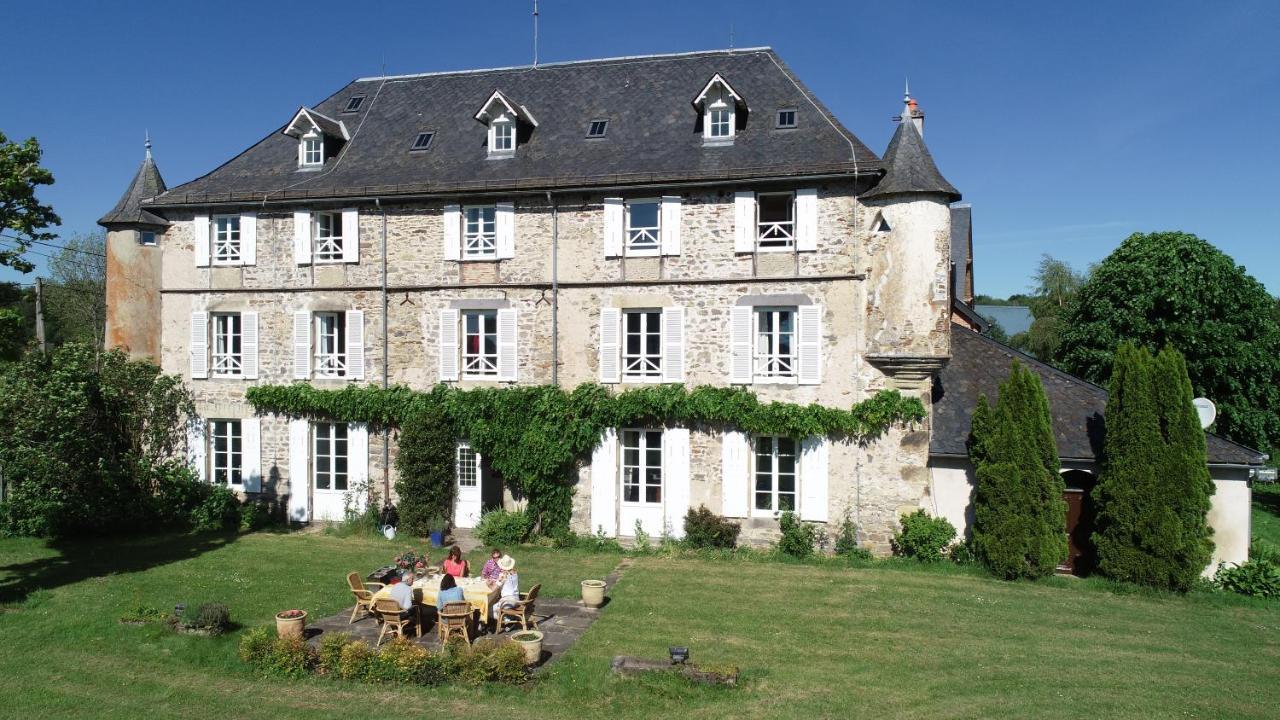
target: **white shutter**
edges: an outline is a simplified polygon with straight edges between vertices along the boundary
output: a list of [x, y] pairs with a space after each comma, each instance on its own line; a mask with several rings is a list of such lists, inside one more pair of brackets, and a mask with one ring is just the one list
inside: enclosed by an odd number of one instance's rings
[[730, 382], [736, 384], [744, 384], [751, 383], [753, 379], [752, 368], [753, 364], [752, 351], [752, 325], [753, 315], [752, 308], [748, 306], [732, 306], [730, 310]]
[[441, 309], [439, 313], [439, 380], [445, 382], [459, 380], [459, 311], [455, 309]]
[[352, 496], [354, 509], [359, 512], [363, 512], [367, 504], [369, 493], [369, 455], [368, 428], [366, 424], [360, 423], [350, 423], [347, 430], [348, 440], [347, 446], [348, 460], [348, 491]]
[[289, 422], [289, 488], [288, 511], [289, 520], [293, 522], [308, 522], [310, 518], [309, 492], [311, 483], [309, 469], [310, 447], [310, 423], [306, 420], [296, 419]]
[[498, 370], [498, 380], [513, 382], [517, 381], [517, 368], [518, 364], [517, 349], [517, 309], [498, 309], [497, 314]]
[[310, 375], [311, 333], [311, 312], [295, 312], [293, 319], [293, 378], [298, 379], [308, 379]]
[[251, 266], [256, 264], [256, 225], [257, 217], [256, 213], [250, 212], [241, 214], [240, 222], [241, 265], [247, 265]]
[[357, 310], [352, 310], [345, 313], [346, 334], [347, 378], [353, 380], [363, 380], [365, 373], [365, 332], [363, 311]]
[[443, 230], [444, 260], [460, 260], [461, 254], [461, 210], [459, 205], [451, 204], [444, 207], [442, 216]]
[[202, 379], [208, 377], [209, 352], [208, 333], [208, 312], [193, 312], [191, 316], [190, 337], [190, 374], [192, 379]]
[[802, 520], [818, 522], [828, 522], [828, 472], [829, 442], [825, 437], [815, 436], [803, 439], [800, 462], [800, 515]]
[[244, 493], [258, 493], [262, 491], [261, 428], [261, 422], [259, 418], [247, 418], [241, 420], [241, 470]]
[[817, 224], [818, 220], [817, 203], [817, 189], [798, 189], [795, 194], [795, 220], [796, 246], [798, 251], [813, 251], [817, 249]]
[[663, 468], [665, 484], [664, 520], [671, 536], [677, 539], [684, 538], [684, 519], [689, 509], [690, 499], [690, 431], [686, 428], [671, 428], [665, 430], [662, 437], [663, 449]]
[[680, 254], [681, 235], [681, 196], [663, 196], [661, 200], [660, 240], [662, 255], [671, 256]]
[[722, 515], [726, 517], [747, 517], [749, 513], [749, 461], [750, 449], [747, 435], [743, 432], [726, 430], [722, 436]]
[[312, 219], [310, 211], [295, 211], [293, 215], [294, 221], [294, 258], [295, 264], [302, 265], [310, 264], [312, 260]]
[[620, 349], [621, 345], [620, 332], [621, 311], [616, 308], [601, 307], [600, 314], [599, 366], [601, 383], [618, 383], [620, 379]]
[[202, 267], [210, 265], [210, 217], [206, 215], [197, 215], [193, 217], [192, 226], [194, 260], [196, 267]]
[[241, 318], [242, 377], [246, 379], [257, 379], [259, 372], [259, 347], [258, 316], [257, 312], [242, 312]]
[[346, 209], [341, 212], [342, 224], [343, 263], [359, 263], [360, 240], [359, 233], [359, 213], [357, 209]]
[[756, 243], [756, 198], [754, 192], [736, 192], [735, 197], [735, 252], [740, 253], [754, 252]]
[[496, 252], [498, 259], [508, 259], [514, 257], [514, 223], [515, 215], [513, 202], [496, 203], [495, 216]]
[[684, 382], [685, 354], [685, 310], [682, 306], [664, 308], [661, 319], [662, 357], [662, 381], [680, 383]]
[[188, 461], [200, 482], [207, 482], [206, 448], [206, 422], [203, 418], [191, 417], [187, 424], [187, 441]]
[[599, 443], [593, 452], [590, 471], [591, 475], [591, 525], [590, 530], [592, 534], [600, 532], [609, 537], [617, 536], [616, 494], [619, 481], [617, 463], [617, 435], [615, 429], [610, 428], [603, 432]]
[[820, 384], [821, 378], [822, 322], [821, 323], [822, 305], [805, 305], [798, 308], [798, 337], [799, 369], [798, 378], [800, 384]]
[[606, 258], [617, 257], [623, 255], [623, 238], [625, 219], [625, 206], [623, 198], [604, 198], [603, 213], [603, 238], [604, 254]]

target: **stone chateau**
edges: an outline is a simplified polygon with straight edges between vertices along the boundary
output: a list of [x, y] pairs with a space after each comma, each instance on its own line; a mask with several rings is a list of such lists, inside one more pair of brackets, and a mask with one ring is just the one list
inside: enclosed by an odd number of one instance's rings
[[[899, 388], [931, 406], [945, 365], [972, 289], [968, 207], [936, 168], [923, 141], [924, 115], [909, 97], [883, 158], [846, 129], [769, 48], [759, 48], [358, 79], [289, 118], [255, 145], [198, 179], [167, 189], [149, 152], [120, 203], [100, 221], [108, 230], [108, 342], [187, 379], [204, 422], [192, 427], [190, 455], [201, 476], [244, 493], [278, 498], [294, 521], [331, 520], [374, 497], [393, 497], [395, 438], [357, 425], [255, 416], [243, 395], [254, 383], [401, 384], [422, 390], [441, 382], [464, 387], [598, 382], [622, 388], [648, 383], [738, 385], [768, 399], [846, 408], [882, 388]], [[930, 471], [933, 412], [922, 427], [894, 430], [869, 445], [818, 437], [799, 440], [679, 427], [617, 428], [609, 431], [576, 480], [574, 529], [620, 536], [680, 534], [685, 511], [700, 504], [742, 523], [746, 540], [776, 535], [778, 513], [786, 509], [831, 528], [846, 514], [857, 522], [863, 543], [885, 552], [901, 512], [919, 507], [965, 519], [967, 495], [944, 509]], [[470, 527], [487, 508], [515, 503], [497, 475], [459, 438], [456, 526]], [[971, 483], [949, 463], [950, 483]]]

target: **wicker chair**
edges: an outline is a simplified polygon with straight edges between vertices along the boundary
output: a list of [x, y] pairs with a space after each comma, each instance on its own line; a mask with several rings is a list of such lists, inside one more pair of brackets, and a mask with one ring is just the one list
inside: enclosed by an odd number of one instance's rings
[[499, 632], [503, 629], [506, 619], [511, 618], [517, 620], [521, 623], [522, 630], [528, 630], [531, 623], [536, 630], [537, 624], [533, 616], [534, 604], [540, 590], [540, 584], [536, 584], [526, 593], [521, 593], [520, 598], [515, 605], [502, 607], [499, 612], [497, 627]]
[[368, 583], [362, 582], [358, 573], [353, 571], [347, 577], [349, 587], [355, 598], [355, 602], [349, 622], [350, 625], [357, 620], [366, 617], [377, 617], [373, 607], [373, 595], [385, 586], [381, 583]]
[[470, 604], [466, 602], [454, 602], [446, 604], [438, 614], [437, 630], [440, 643], [444, 646], [452, 634], [459, 632], [467, 643], [471, 643], [470, 625], [473, 610]]
[[411, 618], [401, 617], [402, 610], [398, 602], [393, 599], [384, 597], [376, 600], [373, 608], [381, 621], [381, 628], [377, 641], [377, 645], [381, 645], [385, 636], [389, 634], [401, 637], [407, 637], [405, 630], [406, 626], [411, 622]]

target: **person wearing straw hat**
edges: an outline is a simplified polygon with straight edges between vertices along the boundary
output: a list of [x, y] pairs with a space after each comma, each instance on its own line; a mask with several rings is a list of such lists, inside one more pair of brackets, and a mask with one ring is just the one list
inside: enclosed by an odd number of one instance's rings
[[500, 573], [498, 581], [501, 588], [499, 599], [494, 607], [494, 616], [499, 617], [497, 628], [501, 632], [502, 624], [499, 613], [502, 608], [515, 606], [520, 600], [518, 575], [514, 558], [508, 555], [503, 555], [497, 562]]

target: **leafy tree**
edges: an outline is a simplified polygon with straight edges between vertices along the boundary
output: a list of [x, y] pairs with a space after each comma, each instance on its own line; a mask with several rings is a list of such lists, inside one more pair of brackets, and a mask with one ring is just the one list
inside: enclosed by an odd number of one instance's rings
[[106, 315], [105, 281], [106, 275], [105, 232], [77, 234], [65, 240], [60, 251], [50, 260], [51, 283], [46, 286], [46, 312], [56, 342], [76, 341], [99, 348], [104, 346]]
[[54, 238], [55, 234], [44, 231], [47, 227], [60, 224], [60, 219], [49, 206], [42, 204], [36, 199], [37, 186], [53, 184], [54, 180], [51, 172], [40, 166], [42, 152], [36, 139], [30, 138], [22, 143], [12, 142], [0, 131], [0, 234], [6, 241], [17, 246], [0, 248], [0, 266], [8, 266], [23, 272], [30, 272], [35, 266], [22, 256], [34, 242], [47, 242]]
[[989, 322], [987, 330], [984, 334], [999, 342], [1007, 344], [1010, 339], [1003, 327], [995, 320], [991, 318], [984, 318]]
[[1210, 560], [1212, 547], [1206, 517], [1213, 488], [1207, 470], [1204, 438], [1192, 404], [1191, 385], [1180, 355], [1168, 347], [1155, 359], [1146, 348], [1125, 342], [1116, 350], [1105, 417], [1105, 435], [1102, 473], [1092, 494], [1098, 511], [1093, 539], [1098, 552], [1098, 571], [1112, 578], [1160, 588], [1187, 591]]
[[1280, 446], [1280, 418], [1275, 409], [1280, 406], [1280, 328], [1273, 298], [1262, 285], [1226, 255], [1195, 235], [1177, 232], [1132, 235], [1094, 270], [1065, 315], [1062, 342], [1053, 358], [1060, 368], [1104, 385], [1112, 372], [1115, 349], [1122, 341], [1132, 341], [1154, 351], [1168, 344], [1184, 353], [1193, 393], [1213, 399], [1219, 410], [1215, 431], [1237, 442], [1260, 448]]
[[20, 358], [27, 341], [28, 336], [25, 319], [18, 311], [10, 308], [0, 308], [0, 362], [13, 362]]
[[985, 396], [980, 397], [972, 419], [969, 452], [975, 468], [973, 547], [980, 560], [996, 575], [1007, 579], [1040, 577], [1051, 574], [1068, 553], [1065, 530], [1066, 505], [1063, 499], [1064, 486], [1051, 425], [1048, 401], [1038, 375], [1020, 363], [1013, 362], [1008, 379], [1001, 385], [996, 406], [991, 408]]
[[401, 429], [396, 465], [398, 478], [395, 486], [399, 501], [397, 508], [401, 529], [412, 535], [425, 536], [434, 530], [441, 530], [452, 515], [456, 490], [455, 480], [456, 442], [455, 431], [445, 415], [435, 405], [427, 405], [407, 417]]

